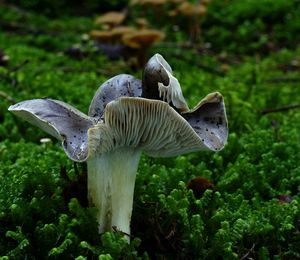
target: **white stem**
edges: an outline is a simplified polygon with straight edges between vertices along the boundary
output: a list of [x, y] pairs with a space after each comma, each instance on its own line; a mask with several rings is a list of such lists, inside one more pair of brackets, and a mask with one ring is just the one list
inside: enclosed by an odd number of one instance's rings
[[141, 153], [141, 151], [130, 148], [119, 148], [118, 150], [100, 155], [92, 159], [87, 162], [88, 168], [88, 197], [90, 205], [97, 207], [98, 211], [97, 218], [99, 225], [99, 233], [111, 231], [114, 226], [119, 230], [127, 234], [130, 234], [130, 223], [132, 211], [135, 180], [136, 174]]

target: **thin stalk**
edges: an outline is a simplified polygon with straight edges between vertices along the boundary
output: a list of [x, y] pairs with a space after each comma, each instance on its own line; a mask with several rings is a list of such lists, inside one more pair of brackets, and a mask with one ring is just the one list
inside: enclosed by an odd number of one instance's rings
[[130, 224], [133, 202], [134, 189], [136, 174], [141, 153], [141, 151], [130, 148], [119, 148], [118, 150], [101, 155], [92, 159], [87, 162], [88, 168], [88, 197], [90, 205], [98, 208], [97, 220], [99, 224], [99, 233], [116, 229], [130, 235]]

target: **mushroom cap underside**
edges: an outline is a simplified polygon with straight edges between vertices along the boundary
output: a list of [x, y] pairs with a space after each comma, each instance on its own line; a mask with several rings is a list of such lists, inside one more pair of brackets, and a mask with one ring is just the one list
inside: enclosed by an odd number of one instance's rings
[[[209, 95], [208, 99], [204, 102], [195, 110], [190, 113], [186, 113], [182, 116], [178, 113], [164, 101], [147, 99], [136, 97], [122, 97], [108, 103], [106, 106], [104, 114], [104, 121], [89, 117], [65, 103], [60, 101], [48, 99], [39, 99], [24, 101], [10, 107], [10, 111], [57, 138], [63, 141], [63, 146], [66, 153], [73, 161], [85, 161], [98, 155], [123, 147], [129, 147], [133, 149], [140, 149], [150, 156], [155, 157], [169, 157], [200, 150], [212, 150], [217, 151], [222, 149], [227, 139], [227, 124], [224, 106], [222, 96], [218, 93]], [[218, 122], [219, 126], [210, 121], [206, 123], [206, 113], [216, 120], [223, 119], [222, 123]], [[201, 132], [198, 128], [204, 123], [206, 129]], [[200, 111], [204, 109], [204, 113]], [[216, 118], [214, 114], [217, 113]]]
[[[109, 103], [106, 108], [104, 117], [105, 125], [99, 124], [90, 129], [88, 133], [89, 139], [89, 152], [91, 155], [104, 153], [119, 147], [130, 147], [134, 149], [141, 149], [148, 155], [154, 157], [171, 157], [190, 152], [202, 150], [212, 150], [217, 151], [222, 149], [227, 139], [227, 122], [224, 121], [221, 127], [210, 128], [211, 125], [205, 124], [203, 133], [192, 127], [197, 127], [203, 123], [205, 119], [199, 110], [203, 110], [201, 106], [195, 111], [191, 113], [186, 113], [187, 120], [179, 114], [165, 102], [158, 100], [152, 100], [141, 98], [136, 98], [122, 97]], [[205, 111], [209, 110], [211, 105], [216, 113], [217, 110], [225, 107], [222, 99], [218, 109], [218, 104], [214, 103], [206, 102]], [[200, 115], [199, 120], [193, 117]], [[205, 132], [207, 126], [209, 133]], [[222, 118], [226, 120], [226, 114]], [[190, 121], [194, 124], [193, 126], [188, 122]], [[214, 95], [220, 95], [218, 92]]]
[[84, 161], [88, 156], [87, 142], [88, 138], [87, 133], [89, 128], [91, 128], [94, 124], [93, 119], [87, 116], [75, 108], [61, 101], [49, 99], [34, 99], [21, 102], [11, 106], [7, 109], [17, 116], [38, 127], [54, 137], [62, 141], [65, 152], [73, 161]]

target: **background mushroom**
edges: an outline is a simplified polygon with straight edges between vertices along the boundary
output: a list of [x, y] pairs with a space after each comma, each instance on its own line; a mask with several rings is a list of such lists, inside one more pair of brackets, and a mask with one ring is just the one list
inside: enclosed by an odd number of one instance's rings
[[[94, 97], [90, 107], [88, 116], [63, 102], [49, 99], [37, 99], [25, 101], [9, 107], [10, 111], [44, 130], [62, 141], [67, 155], [74, 161], [86, 161], [88, 166], [88, 196], [90, 204], [98, 208], [97, 220], [99, 224], [99, 233], [117, 228], [126, 234], [130, 235], [130, 227], [135, 179], [140, 156], [143, 150], [147, 155], [154, 157], [169, 157], [200, 150], [210, 150], [217, 151], [223, 148], [227, 138], [227, 123], [223, 97], [218, 93], [211, 93], [199, 103], [193, 110], [180, 114], [166, 102], [145, 97], [140, 97], [142, 83], [130, 75], [123, 74], [110, 79], [101, 86]], [[170, 76], [171, 67], [161, 56], [161, 60], [153, 59], [158, 62], [152, 73], [162, 74], [164, 78]], [[142, 85], [158, 88], [160, 83], [173, 82], [170, 78], [164, 82], [160, 82], [162, 77], [157, 76], [157, 84], [147, 82]], [[142, 79], [147, 81], [147, 76]], [[147, 74], [147, 69], [143, 74]], [[172, 86], [169, 91], [173, 90]]]
[[96, 17], [95, 24], [100, 25], [109, 26], [107, 27], [112, 28], [115, 26], [122, 24], [126, 17], [126, 14], [122, 12], [117, 12], [111, 11], [113, 12], [108, 12], [97, 18]]
[[142, 30], [137, 30], [131, 33], [125, 34], [122, 38], [122, 40], [123, 44], [124, 44], [132, 49], [131, 52], [132, 53], [137, 57], [137, 63], [138, 67], [143, 67], [146, 62], [146, 55], [149, 48], [156, 42], [158, 42], [164, 39], [165, 35], [163, 32], [157, 30], [151, 29], [140, 29]]
[[173, 10], [169, 11], [170, 16], [179, 18], [182, 17], [182, 21], [181, 24], [183, 27], [187, 25], [191, 38], [192, 41], [194, 42], [198, 40], [200, 36], [201, 32], [201, 26], [200, 28], [201, 21], [201, 17], [202, 19], [205, 15], [207, 10], [207, 6], [208, 2], [202, 3], [202, 1], [196, 4], [193, 4], [189, 2], [185, 1], [186, 2], [182, 2]]

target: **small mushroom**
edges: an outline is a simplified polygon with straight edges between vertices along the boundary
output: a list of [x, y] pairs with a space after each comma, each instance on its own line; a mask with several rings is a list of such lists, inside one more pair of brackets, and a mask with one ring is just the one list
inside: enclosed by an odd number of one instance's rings
[[[95, 205], [98, 209], [97, 220], [99, 224], [99, 232], [109, 231], [115, 228], [129, 235], [132, 210], [135, 179], [140, 157], [143, 150], [147, 155], [154, 157], [168, 157], [201, 150], [210, 150], [217, 151], [222, 149], [227, 139], [228, 131], [224, 103], [221, 94], [215, 93], [210, 94], [199, 103], [195, 109], [181, 114], [176, 111], [165, 101], [152, 99], [144, 93], [142, 98], [142, 86], [152, 87], [159, 91], [159, 82], [169, 86], [168, 92], [179, 87], [173, 88], [171, 68], [161, 55], [157, 55], [152, 61], [152, 71], [145, 68], [143, 83], [131, 76], [124, 74], [116, 76], [104, 83], [96, 93], [91, 103], [88, 116], [84, 114], [66, 103], [56, 100], [48, 99], [37, 99], [21, 102], [9, 107], [9, 111], [35, 125], [62, 141], [64, 149], [70, 159], [81, 162], [86, 161], [88, 168], [88, 197], [90, 205]], [[155, 77], [155, 71], [163, 76], [156, 76], [157, 82], [148, 82], [149, 78], [146, 74], [151, 72]], [[170, 101], [176, 106], [177, 102]]]
[[118, 26], [109, 31], [92, 30], [90, 33], [91, 38], [95, 41], [95, 47], [101, 51], [103, 53], [110, 59], [115, 60], [121, 58], [119, 57], [123, 57], [126, 52], [127, 47], [123, 44], [121, 42], [122, 35], [135, 31], [135, 28], [130, 27], [126, 26]]
[[135, 28], [127, 26], [118, 26], [108, 31], [98, 30], [92, 30], [90, 33], [91, 38], [96, 41], [100, 43], [120, 43], [122, 36], [127, 34], [135, 32], [136, 30]]
[[168, 15], [172, 17], [179, 16], [183, 16], [183, 20], [184, 24], [183, 26], [188, 25], [191, 37], [193, 41], [195, 41], [199, 38], [201, 30], [200, 26], [201, 18], [205, 16], [207, 9], [207, 3], [202, 3], [202, 0], [200, 3], [194, 4], [186, 1], [181, 3], [180, 3], [178, 7], [173, 10], [169, 11]]
[[145, 29], [149, 27], [149, 23], [147, 19], [145, 18], [136, 18], [138, 19], [134, 19], [136, 20], [134, 21], [138, 28], [141, 29]]
[[151, 29], [142, 29], [131, 33], [125, 34], [122, 38], [122, 40], [123, 44], [131, 48], [133, 53], [137, 57], [138, 61], [138, 66], [141, 67], [145, 65], [146, 59], [147, 50], [156, 42], [163, 40], [164, 36], [166, 35], [162, 32], [157, 30]]
[[206, 190], [210, 189], [208, 190], [216, 191], [216, 189], [214, 185], [207, 179], [203, 177], [200, 176], [192, 179], [191, 179], [187, 185], [187, 189], [191, 189], [196, 199], [200, 199]]
[[98, 25], [106, 25], [110, 27], [111, 28], [118, 25], [122, 24], [126, 17], [126, 14], [123, 12], [108, 12], [104, 14], [96, 19], [95, 22]]
[[90, 37], [95, 41], [99, 43], [107, 43], [112, 44], [116, 39], [116, 37], [114, 33], [110, 30], [110, 31], [92, 30], [90, 33]]
[[205, 6], [201, 4], [192, 4], [188, 2], [184, 2], [180, 4], [178, 8], [178, 12], [184, 15], [189, 16], [203, 16], [206, 12], [206, 6]]
[[138, 30], [131, 33], [125, 34], [122, 38], [123, 43], [132, 48], [137, 49], [148, 48], [153, 44], [156, 42], [161, 41], [165, 36], [166, 35], [162, 32], [157, 30], [151, 29], [141, 29], [143, 30]]

